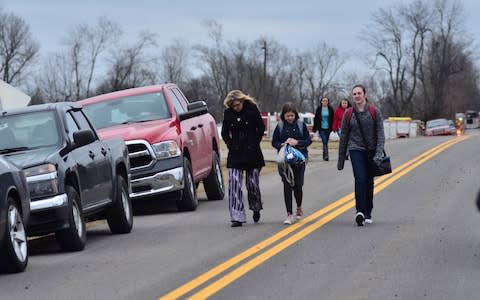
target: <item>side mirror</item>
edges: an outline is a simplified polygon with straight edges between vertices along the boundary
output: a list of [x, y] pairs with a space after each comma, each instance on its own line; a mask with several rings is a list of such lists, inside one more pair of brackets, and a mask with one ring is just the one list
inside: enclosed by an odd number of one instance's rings
[[202, 115], [208, 113], [208, 109], [207, 105], [205, 101], [194, 101], [196, 102], [189, 103], [187, 107], [188, 111], [179, 115], [179, 117], [180, 121], [181, 121], [194, 117]]
[[96, 138], [93, 132], [92, 131], [87, 129], [88, 130], [80, 130], [73, 133], [74, 145], [76, 148], [84, 146], [90, 144], [96, 140]]

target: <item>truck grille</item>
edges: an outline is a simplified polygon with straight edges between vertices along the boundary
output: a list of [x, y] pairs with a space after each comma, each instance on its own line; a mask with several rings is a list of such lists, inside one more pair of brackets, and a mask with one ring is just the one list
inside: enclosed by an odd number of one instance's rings
[[154, 158], [150, 146], [146, 141], [140, 140], [134, 141], [128, 141], [126, 142], [129, 154], [130, 166], [130, 170], [135, 170], [148, 167], [152, 164]]

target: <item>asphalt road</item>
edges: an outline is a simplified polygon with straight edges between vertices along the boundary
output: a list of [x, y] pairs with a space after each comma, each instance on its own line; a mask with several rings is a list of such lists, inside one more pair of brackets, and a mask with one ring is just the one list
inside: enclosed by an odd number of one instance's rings
[[[228, 201], [201, 201], [196, 212], [177, 213], [173, 204], [160, 199], [136, 204], [134, 230], [128, 235], [111, 235], [106, 224], [98, 223], [89, 229], [86, 250], [74, 253], [62, 253], [50, 237], [32, 241], [30, 262], [26, 273], [0, 276], [0, 299], [157, 299], [174, 291], [179, 298], [248, 299], [478, 299], [480, 271], [480, 215], [473, 203], [479, 188], [480, 166], [480, 133], [471, 130], [466, 140], [449, 137], [418, 138], [389, 141], [385, 149], [392, 157], [394, 167], [403, 167], [390, 176], [377, 181], [373, 215], [375, 223], [365, 227], [355, 226], [352, 205], [353, 177], [349, 163], [341, 173], [336, 170], [336, 153], [331, 154], [332, 160], [324, 163], [317, 152], [313, 153], [307, 169], [304, 193], [305, 220], [290, 226], [282, 225], [285, 215], [280, 177], [274, 173], [261, 176], [261, 187], [264, 204], [260, 224], [253, 224], [250, 211], [248, 225], [238, 228], [229, 227]], [[419, 155], [447, 141], [451, 144], [424, 155]], [[415, 158], [409, 165], [401, 165]], [[183, 290], [176, 290], [186, 283]]]

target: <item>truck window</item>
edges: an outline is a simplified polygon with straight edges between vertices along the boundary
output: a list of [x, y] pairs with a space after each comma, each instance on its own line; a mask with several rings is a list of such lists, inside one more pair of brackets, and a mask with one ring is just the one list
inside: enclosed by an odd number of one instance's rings
[[175, 110], [178, 113], [176, 114], [180, 114], [186, 111], [186, 107], [183, 106], [180, 101], [177, 97], [175, 93], [174, 93], [172, 89], [169, 89], [168, 92], [171, 100], [174, 106]]
[[79, 128], [72, 116], [70, 112], [69, 111], [66, 115], [66, 127], [68, 131], [68, 135], [70, 142], [74, 143], [73, 142], [73, 133], [79, 130]]
[[184, 95], [179, 89], [175, 88], [173, 90], [180, 102], [183, 107], [187, 110], [188, 104], [189, 102]]
[[94, 132], [95, 132], [91, 126], [90, 125], [88, 121], [81, 111], [75, 111], [71, 113], [73, 113], [73, 116], [80, 129], [83, 130], [88, 129], [93, 131]]
[[105, 128], [117, 125], [140, 122], [144, 122], [171, 118], [171, 114], [166, 102], [164, 94], [161, 92], [155, 92], [153, 93], [149, 93], [129, 96], [112, 100], [86, 105], [83, 110], [93, 124], [98, 129]]

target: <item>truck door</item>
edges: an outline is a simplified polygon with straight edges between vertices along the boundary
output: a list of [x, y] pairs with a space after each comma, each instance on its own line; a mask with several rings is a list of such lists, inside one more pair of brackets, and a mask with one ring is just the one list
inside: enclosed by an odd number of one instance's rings
[[[198, 119], [194, 117], [192, 118], [181, 121], [182, 140], [188, 149], [190, 154], [193, 176], [197, 179], [203, 168], [202, 155], [201, 149], [205, 147], [202, 143], [202, 126], [204, 125], [199, 126]], [[169, 99], [173, 102], [177, 114], [183, 113], [187, 111], [186, 107], [186, 103], [182, 102], [177, 96], [172, 89], [168, 89]]]
[[[197, 165], [198, 174], [204, 176], [208, 175], [212, 162], [211, 163], [212, 153], [212, 142], [205, 132], [209, 130], [208, 128], [209, 124], [209, 118], [205, 115], [192, 118], [193, 126], [196, 126], [195, 137], [201, 146], [195, 149], [198, 158]], [[188, 101], [181, 91], [175, 88], [173, 90], [175, 94], [181, 103], [186, 106], [188, 105]]]
[[[87, 149], [81, 152], [88, 155], [81, 158], [90, 162], [88, 163], [92, 169], [89, 173], [92, 177], [81, 179], [87, 181], [88, 185], [92, 187], [88, 197], [86, 199], [86, 208], [93, 208], [98, 205], [103, 204], [111, 200], [113, 196], [112, 175], [112, 165], [110, 155], [110, 150], [106, 144], [98, 139], [98, 136], [96, 141], [81, 148]], [[86, 118], [82, 111], [74, 111], [73, 116], [81, 131], [86, 129], [91, 130], [95, 133], [95, 131]]]

